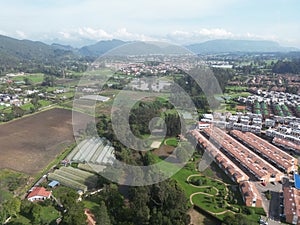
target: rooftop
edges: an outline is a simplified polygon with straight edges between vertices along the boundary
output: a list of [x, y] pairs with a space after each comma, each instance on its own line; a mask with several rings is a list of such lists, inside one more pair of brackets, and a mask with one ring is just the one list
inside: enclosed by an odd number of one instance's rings
[[32, 197], [37, 196], [47, 197], [47, 198], [51, 196], [51, 191], [47, 191], [44, 187], [35, 187], [29, 194], [27, 197], [28, 199]]

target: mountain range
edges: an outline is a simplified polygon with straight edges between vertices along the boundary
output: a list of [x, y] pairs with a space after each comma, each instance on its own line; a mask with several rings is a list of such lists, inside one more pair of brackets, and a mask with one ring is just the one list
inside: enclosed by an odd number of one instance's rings
[[188, 49], [197, 54], [212, 53], [223, 53], [244, 52], [283, 52], [298, 51], [299, 49], [292, 47], [284, 47], [280, 46], [277, 42], [272, 41], [250, 40], [231, 40], [225, 39], [227, 40], [213, 40], [200, 43], [193, 44], [186, 46]]
[[[51, 45], [36, 41], [26, 40], [20, 40], [1, 35], [0, 36], [0, 53], [1, 57], [0, 62], [5, 58], [7, 60], [21, 61], [28, 60], [46, 61], [55, 59], [60, 60], [65, 57], [77, 57], [84, 56], [97, 57], [117, 47], [134, 42], [127, 42], [115, 39], [111, 40], [100, 41], [94, 44], [82, 47], [83, 48], [74, 48], [69, 45], [63, 45], [55, 43]], [[282, 52], [299, 51], [299, 49], [291, 47], [281, 47], [278, 43], [271, 41], [241, 40], [213, 40], [194, 44], [183, 46], [192, 52], [197, 54], [220, 53], [249, 52]], [[158, 53], [163, 50], [165, 53], [174, 54], [177, 52], [181, 53], [182, 49], [180, 46], [160, 45], [150, 43], [136, 42], [137, 53], [142, 50], [153, 55], [154, 52]], [[129, 46], [122, 51], [134, 51]]]

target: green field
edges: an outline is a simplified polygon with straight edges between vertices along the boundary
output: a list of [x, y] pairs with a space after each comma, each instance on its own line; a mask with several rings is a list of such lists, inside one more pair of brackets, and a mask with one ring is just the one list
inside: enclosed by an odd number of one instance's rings
[[177, 138], [169, 138], [165, 140], [166, 145], [170, 146], [177, 147], [178, 143], [178, 142]]
[[24, 81], [24, 79], [28, 78], [29, 82], [34, 84], [43, 82], [44, 78], [44, 74], [40, 73], [35, 73], [37, 74], [32, 74], [20, 76], [13, 77], [12, 80], [17, 81]]

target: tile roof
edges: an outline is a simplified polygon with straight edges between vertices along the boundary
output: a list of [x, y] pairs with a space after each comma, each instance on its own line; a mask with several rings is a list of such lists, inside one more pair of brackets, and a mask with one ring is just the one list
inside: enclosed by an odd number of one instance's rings
[[275, 137], [273, 140], [273, 143], [279, 145], [283, 146], [283, 147], [292, 149], [296, 151], [300, 152], [300, 145], [298, 145], [292, 142], [282, 138]]
[[215, 162], [223, 168], [231, 178], [232, 178], [238, 183], [243, 180], [249, 180], [249, 177], [236, 165], [226, 156], [216, 147], [204, 137], [201, 133], [196, 130], [192, 130], [191, 133], [197, 140], [199, 144], [200, 144], [207, 149], [206, 150], [210, 156], [210, 157], [214, 158]]
[[243, 133], [243, 132], [236, 130], [232, 130], [231, 133], [234, 136], [245, 143], [257, 152], [259, 153], [269, 160], [276, 164], [281, 168], [287, 172], [289, 172], [297, 168], [294, 166], [297, 165], [298, 160], [293, 157], [265, 140], [262, 139], [256, 135], [252, 133], [248, 132]]
[[208, 135], [215, 141], [221, 145], [223, 149], [227, 152], [239, 162], [252, 173], [253, 173], [256, 178], [262, 181], [268, 182], [271, 178], [276, 180], [280, 180], [283, 175], [284, 174], [271, 165], [246, 147], [242, 144], [226, 133], [220, 129], [216, 127], [212, 129], [205, 129], [204, 132]]
[[291, 215], [297, 215], [299, 218], [300, 216], [300, 190], [298, 190], [294, 188], [289, 187], [285, 187], [284, 190], [284, 213], [286, 216]]
[[47, 191], [44, 187], [35, 187], [29, 194], [27, 197], [28, 199], [33, 197], [36, 196], [40, 196], [49, 198], [51, 195], [52, 194], [51, 191]]
[[[249, 199], [251, 203], [253, 199], [256, 199], [257, 203], [262, 201], [262, 198], [260, 194], [254, 184], [248, 181], [244, 181], [240, 183], [240, 187], [242, 194], [247, 202], [248, 202], [247, 199]], [[260, 207], [263, 205], [259, 205], [256, 207]], [[249, 206], [251, 206], [250, 204]]]

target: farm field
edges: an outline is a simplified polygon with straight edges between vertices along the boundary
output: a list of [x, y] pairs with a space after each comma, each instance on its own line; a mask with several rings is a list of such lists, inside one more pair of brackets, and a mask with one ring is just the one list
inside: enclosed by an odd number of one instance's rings
[[[1, 145], [0, 152], [1, 156], [0, 161], [0, 169], [6, 168], [32, 175], [36, 174], [46, 166], [62, 152], [66, 146], [75, 141], [74, 138], [72, 124], [72, 111], [57, 108], [39, 113], [0, 125], [0, 141]], [[80, 123], [84, 124], [88, 121], [91, 121], [92, 118], [84, 114], [78, 113], [76, 114], [81, 118]], [[76, 127], [80, 125], [78, 121]]]
[[97, 180], [97, 176], [91, 173], [70, 167], [61, 167], [60, 169], [56, 170], [52, 173], [49, 174], [48, 179], [50, 180], [54, 180], [58, 181], [63, 185], [72, 188], [76, 190], [81, 190], [85, 192], [89, 189], [96, 187]]

